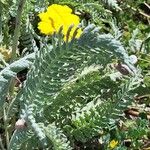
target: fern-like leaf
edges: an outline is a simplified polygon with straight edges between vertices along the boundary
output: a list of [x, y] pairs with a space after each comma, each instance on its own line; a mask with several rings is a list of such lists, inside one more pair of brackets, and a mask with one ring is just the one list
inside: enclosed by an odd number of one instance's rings
[[117, 1], [118, 0], [100, 0], [109, 7], [113, 9], [120, 10], [122, 9], [118, 6]]
[[48, 125], [47, 127], [43, 127], [44, 130], [47, 137], [52, 141], [53, 147], [54, 150], [71, 150], [72, 148], [71, 149], [70, 144], [66, 137], [60, 129], [53, 124]]
[[33, 62], [35, 57], [35, 53], [33, 53], [31, 54], [26, 56], [14, 62], [6, 67], [2, 70], [1, 69], [0, 76], [0, 111], [1, 109], [2, 108], [7, 94], [8, 88], [9, 83], [10, 79], [14, 77], [15, 78], [18, 72], [26, 68], [30, 68]]
[[[25, 82], [24, 87], [21, 92], [23, 94], [18, 94], [16, 101], [21, 100], [21, 118], [24, 118], [26, 120], [31, 120], [30, 117], [31, 115], [36, 124], [40, 123], [37, 120], [43, 120], [44, 116], [44, 110], [48, 105], [51, 106], [55, 103], [57, 97], [63, 89], [65, 85], [75, 78], [87, 67], [93, 65], [98, 65], [102, 66], [100, 70], [104, 70], [104, 69], [108, 63], [112, 62], [113, 59], [118, 59], [128, 65], [134, 73], [135, 69], [132, 65], [126, 51], [123, 47], [120, 42], [113, 38], [113, 36], [109, 34], [105, 34], [99, 35], [99, 29], [93, 25], [89, 25], [83, 32], [82, 36], [78, 40], [74, 39], [69, 43], [65, 43], [60, 40], [58, 43], [53, 43], [53, 46], [46, 44], [36, 54], [35, 62], [30, 71], [27, 77], [27, 81]], [[65, 105], [66, 101], [61, 104], [63, 106]], [[30, 114], [28, 113], [29, 109], [32, 110]], [[43, 135], [44, 137], [44, 132], [40, 132], [43, 133], [37, 136]]]
[[66, 126], [66, 130], [68, 129], [70, 130], [70, 134], [74, 136], [77, 140], [86, 141], [86, 139], [89, 139], [89, 137], [97, 136], [101, 130], [105, 129], [109, 129], [111, 123], [115, 125], [116, 121], [124, 114], [123, 112], [133, 101], [133, 96], [132, 90], [133, 90], [137, 87], [138, 87], [141, 81], [137, 78], [133, 77], [135, 78], [131, 78], [128, 82], [123, 85], [122, 86], [120, 90], [114, 95], [113, 95], [112, 99], [107, 99], [107, 100], [99, 98], [99, 97], [94, 101], [87, 103], [87, 105], [77, 112], [76, 112], [74, 116], [72, 116], [72, 125], [74, 128]]

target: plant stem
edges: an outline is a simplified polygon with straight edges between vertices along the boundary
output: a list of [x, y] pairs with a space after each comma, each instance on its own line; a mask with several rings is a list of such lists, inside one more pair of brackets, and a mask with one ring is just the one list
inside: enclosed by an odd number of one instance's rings
[[150, 19], [150, 16], [147, 14], [143, 12], [139, 9], [137, 9], [133, 7], [132, 7], [129, 5], [127, 5], [127, 8], [129, 8], [135, 12], [137, 12], [147, 18]]
[[2, 13], [3, 9], [2, 4], [0, 1], [0, 36], [2, 33]]
[[13, 62], [15, 60], [16, 56], [16, 54], [18, 43], [19, 38], [20, 34], [21, 19], [21, 18], [23, 10], [23, 8], [25, 4], [25, 1], [27, 0], [20, 0], [18, 7], [16, 19], [15, 26], [14, 37], [13, 38], [12, 53], [11, 62]]
[[[14, 35], [13, 39], [12, 50], [11, 62], [13, 62], [16, 58], [17, 49], [19, 37], [20, 35], [21, 18], [23, 10], [23, 8], [25, 4], [26, 0], [20, 0], [18, 7], [16, 18], [15, 27]], [[9, 91], [10, 96], [12, 96], [14, 92], [15, 80], [13, 77], [10, 82]]]
[[[16, 17], [15, 28], [13, 40], [12, 48], [12, 52], [11, 61], [10, 60], [11, 64], [14, 60], [15, 62], [17, 50], [19, 37], [20, 35], [21, 19], [23, 11], [23, 8], [25, 4], [26, 0], [20, 0], [19, 3]], [[9, 146], [9, 140], [8, 125], [8, 119], [5, 111], [5, 107], [4, 109], [4, 122], [5, 130], [6, 140], [7, 150]], [[12, 96], [13, 96], [14, 92], [15, 82], [15, 78], [11, 78], [9, 85], [9, 95]]]
[[0, 136], [0, 146], [1, 150], [5, 150], [4, 145], [3, 146], [1, 135]]
[[6, 108], [4, 104], [3, 111], [3, 117], [5, 130], [6, 144], [7, 149], [8, 148], [9, 142], [9, 138], [8, 125], [7, 121], [6, 110], [5, 111]]

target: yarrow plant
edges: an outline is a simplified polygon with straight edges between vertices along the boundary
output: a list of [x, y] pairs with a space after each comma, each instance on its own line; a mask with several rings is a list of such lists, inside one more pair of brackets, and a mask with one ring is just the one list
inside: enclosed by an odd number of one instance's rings
[[[38, 24], [38, 28], [40, 31], [42, 33], [46, 35], [53, 35], [53, 34], [58, 32], [62, 26], [62, 29], [63, 27], [62, 34], [64, 35], [64, 39], [66, 42], [67, 37], [67, 33], [70, 26], [73, 26], [69, 35], [68, 40], [71, 40], [73, 36], [74, 31], [78, 28], [80, 22], [80, 18], [76, 15], [72, 13], [72, 9], [65, 5], [64, 6], [56, 4], [54, 4], [48, 7], [46, 12], [43, 12], [39, 14], [39, 16], [41, 20]], [[79, 38], [82, 32], [81, 28], [80, 30], [79, 28], [77, 32], [76, 38]]]
[[[108, 150], [147, 149], [149, 139], [149, 126], [150, 74], [149, 68], [150, 66], [150, 54], [144, 53], [149, 51], [150, 47], [149, 43], [150, 35], [145, 34], [148, 30], [144, 26], [148, 26], [139, 22], [144, 18], [138, 19], [134, 17], [139, 15], [138, 10], [135, 13], [134, 4], [141, 11], [140, 5], [150, 8], [149, 4], [145, 2], [121, 2], [114, 0], [92, 0], [88, 1], [66, 0], [42, 0], [38, 1], [28, 0], [22, 0], [14, 1], [4, 0], [0, 2], [0, 106], [0, 150], [17, 150], [24, 149], [29, 150], [33, 149], [38, 150], [44, 149], [51, 150], [99, 150], [97, 149]], [[137, 24], [140, 24], [139, 35], [132, 30], [138, 28]], [[146, 11], [139, 12], [146, 17]], [[137, 22], [131, 21], [133, 17]], [[131, 13], [125, 13], [127, 9]]]

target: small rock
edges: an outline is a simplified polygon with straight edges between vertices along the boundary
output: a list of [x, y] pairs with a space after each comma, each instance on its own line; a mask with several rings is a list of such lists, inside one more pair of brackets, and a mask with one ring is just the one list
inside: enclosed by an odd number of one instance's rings
[[23, 119], [18, 119], [18, 120], [15, 124], [15, 129], [22, 129], [26, 128], [26, 121]]
[[136, 64], [138, 61], [138, 59], [136, 55], [130, 55], [130, 59], [132, 64]]

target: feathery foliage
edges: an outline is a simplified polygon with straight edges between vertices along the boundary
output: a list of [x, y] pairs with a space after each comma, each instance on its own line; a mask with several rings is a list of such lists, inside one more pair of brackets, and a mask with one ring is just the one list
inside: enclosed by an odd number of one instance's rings
[[[21, 117], [27, 121], [31, 118], [30, 121], [35, 119], [35, 125], [31, 124], [31, 129], [34, 125], [34, 129], [39, 138], [40, 141], [47, 136], [43, 133], [41, 128], [37, 126], [38, 121], [44, 119], [43, 113], [45, 108], [50, 107], [51, 112], [48, 113], [51, 118], [51, 114], [59, 115], [60, 107], [66, 106], [62, 109], [68, 113], [67, 110], [70, 103], [72, 104], [73, 109], [75, 104], [76, 106], [76, 101], [71, 102], [73, 99], [65, 99], [62, 92], [64, 87], [68, 88], [67, 84], [69, 87], [72, 80], [80, 80], [84, 74], [82, 71], [85, 68], [92, 65], [99, 65], [102, 67], [98, 67], [102, 72], [108, 63], [110, 63], [116, 56], [120, 60], [129, 65], [129, 66], [134, 72], [135, 70], [130, 61], [129, 57], [125, 50], [122, 46], [120, 42], [114, 39], [111, 35], [107, 34], [99, 35], [99, 30], [92, 25], [89, 25], [84, 31], [82, 35], [79, 40], [74, 40], [69, 43], [64, 43], [58, 46], [57, 43], [53, 43], [53, 46], [47, 45], [41, 48], [41, 50], [37, 53], [35, 58], [35, 62], [31, 69], [26, 82], [20, 94], [16, 97], [16, 101], [21, 101]], [[84, 92], [89, 95], [91, 94], [88, 88]], [[85, 70], [86, 74], [89, 75], [90, 71], [89, 72]], [[57, 42], [61, 44], [61, 39]], [[78, 94], [80, 98], [80, 93], [78, 90]], [[91, 79], [87, 82], [85, 81], [86, 85]], [[62, 145], [60, 143], [61, 148], [63, 149]], [[106, 60], [107, 56], [110, 58]], [[93, 86], [96, 85], [94, 81]], [[12, 143], [16, 143], [14, 140]], [[75, 91], [74, 87], [72, 90]], [[56, 116], [54, 119], [57, 120]], [[29, 113], [30, 109], [32, 111]], [[53, 122], [50, 120], [51, 124]], [[78, 87], [82, 86], [82, 84]], [[96, 97], [99, 95], [95, 95]], [[59, 99], [56, 98], [59, 97]]]
[[1, 82], [0, 89], [0, 105], [1, 111], [5, 101], [5, 97], [6, 98], [9, 85], [9, 83], [11, 79], [12, 78], [16, 78], [17, 73], [22, 70], [26, 68], [30, 68], [30, 66], [31, 66], [33, 62], [35, 57], [35, 53], [31, 53], [33, 54], [30, 54], [18, 60], [7, 66], [2, 70], [1, 69], [0, 76], [0, 84]]
[[[52, 149], [56, 150], [87, 149], [94, 150], [91, 143], [96, 139], [99, 143], [95, 149], [104, 149], [108, 150], [112, 148], [111, 141], [117, 141], [114, 147], [122, 149], [126, 149], [125, 142], [126, 138], [130, 138], [134, 140], [131, 148], [138, 148], [142, 145], [135, 146], [136, 135], [127, 132], [136, 133], [135, 127], [133, 129], [127, 124], [128, 120], [125, 115], [128, 109], [135, 105], [139, 106], [134, 100], [145, 93], [147, 104], [150, 97], [149, 86], [150, 88], [150, 73], [147, 68], [149, 68], [149, 39], [148, 27], [144, 23], [140, 23], [135, 30], [136, 22], [131, 19], [133, 15], [143, 15], [150, 21], [146, 13], [135, 7], [150, 6], [145, 2], [138, 1], [135, 6], [128, 2], [122, 2], [114, 0], [80, 0], [52, 0], [54, 1], [46, 0], [37, 1], [23, 0], [10, 2], [10, 1], [0, 1], [0, 46], [5, 47], [11, 51], [11, 47], [15, 48], [17, 58], [12, 56], [11, 60], [5, 60], [2, 53], [2, 64], [0, 64], [0, 125], [2, 132], [0, 136], [0, 148], [10, 150], [29, 149]], [[59, 32], [49, 36], [45, 36], [39, 32], [37, 27], [39, 21], [38, 14], [46, 10], [49, 5], [55, 3], [69, 6], [73, 11], [72, 13], [79, 16], [81, 20], [80, 26], [83, 32], [80, 37], [76, 40], [77, 29], [74, 33], [71, 41], [64, 41], [63, 32], [63, 27], [60, 28]], [[145, 112], [141, 107], [139, 114], [144, 120], [137, 122], [139, 131], [138, 138], [145, 138], [148, 133], [148, 127]], [[139, 65], [133, 56], [134, 54], [139, 55]], [[73, 27], [69, 27], [66, 37], [68, 37]], [[18, 28], [18, 32], [13, 33], [13, 27]], [[125, 10], [130, 8], [131, 13], [127, 14]], [[22, 14], [22, 19], [18, 20], [18, 14]], [[22, 4], [23, 10], [20, 10], [20, 4]], [[11, 37], [18, 37], [17, 41]], [[18, 22], [14, 23], [17, 18]], [[146, 130], [143, 132], [142, 127]], [[7, 9], [9, 13], [6, 15]], [[124, 124], [120, 125], [122, 121]], [[125, 133], [122, 132], [126, 129]]]

